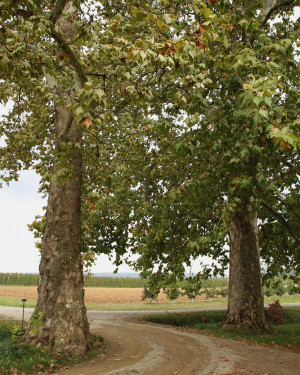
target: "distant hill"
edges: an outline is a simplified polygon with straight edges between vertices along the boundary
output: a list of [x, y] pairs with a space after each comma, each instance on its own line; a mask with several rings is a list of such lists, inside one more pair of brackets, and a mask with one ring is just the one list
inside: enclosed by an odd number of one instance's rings
[[133, 273], [94, 273], [91, 275], [99, 277], [105, 277], [120, 278], [122, 277], [139, 278], [139, 274], [137, 273], [131, 272]]

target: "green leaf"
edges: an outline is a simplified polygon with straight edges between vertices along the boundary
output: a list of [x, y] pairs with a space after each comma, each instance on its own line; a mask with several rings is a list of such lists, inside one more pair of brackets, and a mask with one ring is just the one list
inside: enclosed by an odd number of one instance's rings
[[100, 89], [95, 89], [95, 92], [99, 98], [100, 99], [105, 96], [105, 94], [104, 90]]
[[264, 97], [264, 101], [267, 106], [272, 107], [272, 101], [270, 97], [266, 97], [265, 99]]
[[263, 109], [260, 109], [259, 112], [260, 115], [266, 119], [270, 118], [269, 117], [269, 115], [267, 111]]
[[203, 14], [205, 18], [207, 18], [212, 15], [212, 10], [210, 8], [204, 7], [203, 10]]

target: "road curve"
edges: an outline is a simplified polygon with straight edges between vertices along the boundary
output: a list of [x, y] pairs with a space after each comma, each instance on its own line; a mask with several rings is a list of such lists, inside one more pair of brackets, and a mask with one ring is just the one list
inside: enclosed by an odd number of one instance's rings
[[[255, 345], [248, 343], [206, 336], [194, 333], [184, 332], [171, 328], [162, 326], [136, 323], [128, 319], [143, 314], [139, 312], [117, 312], [89, 311], [88, 316], [91, 323], [92, 332], [103, 336], [109, 345], [106, 353], [98, 358], [88, 363], [83, 363], [59, 372], [59, 374], [68, 375], [169, 375], [177, 374], [188, 375], [230, 374], [235, 373], [251, 374], [290, 375], [298, 374], [299, 369], [300, 357], [298, 353]], [[18, 308], [0, 307], [0, 315], [20, 319], [22, 311]], [[25, 319], [29, 319], [33, 309], [25, 309]]]

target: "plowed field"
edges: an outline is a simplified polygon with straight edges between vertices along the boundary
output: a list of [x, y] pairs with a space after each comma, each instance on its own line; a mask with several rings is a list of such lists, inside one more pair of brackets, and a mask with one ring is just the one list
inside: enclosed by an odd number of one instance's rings
[[[122, 303], [141, 302], [141, 298], [143, 290], [142, 288], [85, 288], [85, 303], [97, 303], [99, 304], [110, 303], [116, 304], [117, 303]], [[22, 298], [31, 299], [37, 299], [37, 287], [21, 286], [0, 286], [0, 296], [5, 296]], [[164, 293], [160, 293], [158, 300], [159, 302], [168, 301]], [[179, 297], [177, 301], [188, 301], [187, 297]], [[206, 298], [202, 296], [197, 298], [198, 300]]]

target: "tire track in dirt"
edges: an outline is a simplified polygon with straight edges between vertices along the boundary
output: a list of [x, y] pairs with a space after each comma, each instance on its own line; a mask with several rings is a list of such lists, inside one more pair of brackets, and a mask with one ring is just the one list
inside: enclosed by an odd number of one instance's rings
[[84, 364], [76, 366], [69, 370], [63, 371], [60, 374], [67, 375], [131, 375], [135, 374], [144, 375], [170, 375], [174, 374], [183, 375], [187, 375], [210, 374], [205, 370], [209, 368], [211, 356], [206, 348], [197, 340], [191, 335], [179, 332], [166, 328], [141, 324], [137, 324], [126, 321], [113, 324], [104, 321], [91, 323], [92, 332], [101, 334], [107, 340], [109, 347], [108, 354], [90, 364], [88, 370]]
[[[88, 316], [91, 323], [91, 331], [104, 337], [109, 345], [106, 353], [98, 358], [89, 362], [76, 365], [69, 369], [62, 370], [57, 374], [66, 375], [199, 375], [243, 374], [252, 375], [295, 375], [299, 373], [300, 354], [294, 352], [237, 341], [202, 335], [179, 330], [164, 326], [136, 323], [130, 319], [148, 312], [117, 312], [89, 311]], [[0, 315], [20, 319], [22, 309], [18, 308], [4, 307], [0, 306]], [[25, 309], [25, 319], [29, 319], [33, 309]]]

